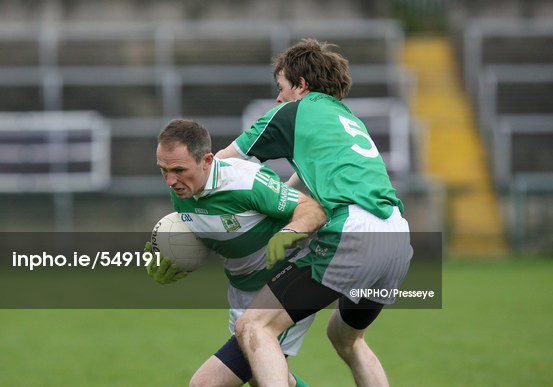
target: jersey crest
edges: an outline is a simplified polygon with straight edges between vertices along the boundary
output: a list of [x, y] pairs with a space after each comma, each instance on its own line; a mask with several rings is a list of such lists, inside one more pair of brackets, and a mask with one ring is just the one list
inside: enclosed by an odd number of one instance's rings
[[228, 232], [234, 232], [241, 228], [241, 226], [237, 219], [235, 215], [231, 214], [226, 214], [220, 216], [221, 221], [224, 227], [227, 231]]
[[280, 191], [280, 182], [275, 180], [271, 178], [270, 178], [268, 183], [268, 187], [272, 189], [275, 193], [279, 193]]

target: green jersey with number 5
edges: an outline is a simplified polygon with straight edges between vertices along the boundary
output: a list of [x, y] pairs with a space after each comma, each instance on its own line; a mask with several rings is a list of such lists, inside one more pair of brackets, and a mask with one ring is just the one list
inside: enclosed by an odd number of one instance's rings
[[403, 205], [396, 196], [381, 156], [363, 124], [344, 103], [326, 94], [311, 92], [301, 100], [281, 104], [270, 111], [236, 139], [233, 144], [237, 151], [245, 157], [255, 156], [262, 162], [269, 159], [286, 158], [315, 199], [321, 203], [329, 215], [338, 207], [351, 204], [357, 204], [382, 219], [387, 219], [396, 205], [403, 213]]

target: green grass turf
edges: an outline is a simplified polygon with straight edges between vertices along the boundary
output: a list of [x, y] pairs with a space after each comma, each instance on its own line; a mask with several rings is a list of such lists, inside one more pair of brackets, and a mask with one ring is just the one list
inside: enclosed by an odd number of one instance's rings
[[[392, 386], [516, 386], [549, 385], [552, 379], [553, 309], [553, 259], [484, 262], [446, 262], [443, 267], [443, 310], [385, 310], [369, 329], [366, 339], [383, 363]], [[117, 386], [186, 385], [194, 372], [228, 337], [226, 309], [213, 310], [0, 310], [0, 386]], [[338, 359], [326, 338], [325, 327], [330, 311], [323, 310], [307, 335], [299, 355], [290, 361], [293, 370], [312, 386], [348, 386], [353, 384], [348, 368]]]

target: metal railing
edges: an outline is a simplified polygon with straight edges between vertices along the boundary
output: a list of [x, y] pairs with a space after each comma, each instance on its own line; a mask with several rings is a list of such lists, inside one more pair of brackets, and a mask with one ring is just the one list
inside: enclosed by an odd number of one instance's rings
[[74, 214], [73, 193], [78, 192], [89, 192], [106, 188], [110, 181], [110, 128], [108, 122], [95, 112], [27, 112], [23, 113], [0, 113], [0, 193], [48, 193], [52, 196], [54, 207], [54, 227], [56, 231], [72, 231]]
[[221, 41], [239, 40], [244, 41], [266, 40], [270, 46], [270, 55], [276, 55], [289, 46], [292, 41], [305, 37], [310, 37], [322, 40], [349, 39], [380, 39], [386, 42], [387, 49], [385, 63], [396, 63], [403, 41], [403, 31], [398, 22], [390, 19], [367, 19], [325, 22], [304, 20], [300, 21], [222, 21], [216, 20], [210, 21], [158, 22], [120, 22], [116, 23], [96, 22], [70, 22], [55, 24], [1, 23], [0, 28], [0, 41], [20, 42], [37, 42], [38, 65], [46, 67], [59, 65], [60, 43], [75, 41], [86, 43], [92, 41], [124, 41], [128, 42], [145, 41], [151, 42], [154, 47], [153, 53], [156, 66], [169, 66], [175, 64], [175, 43], [179, 41], [199, 41], [210, 39]]
[[[391, 143], [394, 156], [390, 158], [392, 168], [398, 171], [406, 171], [410, 153], [409, 144], [404, 137], [410, 122], [403, 107], [397, 116], [399, 106], [406, 107], [415, 78], [397, 63], [403, 43], [403, 31], [395, 20], [353, 20], [325, 22], [304, 20], [300, 22], [256, 22], [246, 21], [165, 23], [68, 23], [57, 25], [36, 25], [4, 23], [0, 25], [0, 44], [21, 43], [30, 60], [24, 64], [12, 62], [7, 57], [0, 61], [0, 87], [19, 87], [35, 89], [38, 103], [46, 111], [66, 111], [67, 88], [118, 87], [146, 87], [155, 92], [156, 104], [160, 105], [159, 114], [112, 116], [100, 111], [110, 125], [112, 139], [154, 138], [161, 128], [169, 119], [181, 116], [186, 103], [184, 90], [206, 87], [265, 87], [268, 93], [262, 98], [274, 98], [276, 94], [272, 75], [271, 58], [284, 50], [293, 42], [305, 36], [340, 44], [339, 50], [350, 60], [350, 69], [355, 88], [373, 89], [387, 85], [387, 113], [401, 133]], [[111, 177], [110, 184], [101, 194], [107, 197], [152, 196], [167, 195], [167, 188], [160, 175], [119, 175]], [[204, 48], [210, 41], [221, 42], [231, 50], [236, 42], [262, 47], [264, 56], [260, 61], [258, 57], [249, 62], [242, 58], [220, 63], [205, 63], [185, 56], [187, 47]], [[139, 60], [135, 62], [107, 57], [86, 63], [71, 56], [69, 50], [99, 43], [123, 47], [130, 43], [130, 58], [135, 54], [133, 50], [139, 47]], [[235, 114], [186, 115], [202, 122], [214, 135], [237, 136], [244, 128], [241, 110]], [[424, 177], [409, 175], [404, 179], [399, 172], [399, 184], [407, 195], [415, 189], [417, 198], [424, 196], [441, 196], [434, 193], [434, 185], [423, 183]], [[67, 218], [58, 229], [69, 230], [74, 198], [67, 196], [57, 196], [54, 200], [60, 209], [58, 218]], [[435, 220], [430, 219], [433, 231], [441, 229], [442, 212], [438, 211]], [[429, 199], [429, 206], [440, 204]], [[87, 51], [83, 57], [95, 54]], [[371, 51], [372, 41], [376, 47]]]
[[[500, 85], [505, 84], [517, 84], [519, 85], [528, 84], [542, 87], [546, 83], [553, 84], [553, 63], [549, 65], [503, 65], [487, 66], [479, 75], [477, 103], [479, 125], [487, 141], [489, 141], [493, 131], [498, 125], [498, 118], [500, 114], [509, 114], [509, 112], [500, 112], [498, 108], [499, 98], [500, 100], [499, 89]], [[543, 104], [536, 105], [530, 113], [537, 114], [545, 114], [549, 111], [543, 111], [544, 107], [549, 107], [551, 113], [553, 110], [553, 98]], [[520, 94], [512, 104], [516, 105], [528, 98], [533, 97], [533, 95]]]
[[104, 188], [110, 183], [110, 129], [106, 120], [95, 112], [27, 112], [25, 113], [0, 113], [0, 192], [80, 192], [93, 191]]
[[[271, 57], [278, 54], [296, 40], [303, 37], [311, 37], [332, 42], [340, 39], [347, 47], [348, 41], [361, 42], [349, 49], [354, 53], [361, 53], [365, 63], [351, 61], [351, 72], [355, 87], [370, 87], [387, 84], [391, 94], [407, 102], [413, 79], [408, 72], [397, 66], [399, 52], [403, 44], [403, 31], [396, 21], [383, 19], [323, 22], [318, 21], [286, 22], [234, 21], [195, 21], [163, 23], [141, 22], [112, 23], [88, 22], [34, 25], [11, 23], [0, 24], [0, 43], [34, 43], [30, 50], [35, 50], [36, 63], [25, 66], [0, 66], [0, 87], [33, 87], [37, 89], [36, 96], [44, 110], [65, 110], [64, 93], [67, 88], [85, 87], [147, 87], [155, 91], [156, 105], [159, 105], [160, 113], [137, 120], [134, 116], [114, 117], [107, 112], [100, 111], [111, 123], [114, 137], [156, 133], [159, 127], [152, 128], [149, 124], [166, 121], [170, 118], [183, 115], [183, 106], [190, 102], [183, 96], [183, 89], [190, 87], [227, 87], [248, 85], [266, 87], [268, 99], [274, 83], [270, 65]], [[254, 58], [250, 63], [245, 59], [238, 63], [190, 63], [180, 58], [184, 55], [182, 44], [195, 43], [209, 55], [217, 56], [221, 53], [209, 51], [209, 40], [226, 44], [225, 52], [233, 52], [236, 41], [247, 44], [263, 41], [268, 48], [266, 57], [258, 64]], [[81, 49], [98, 42], [109, 44], [133, 44], [150, 56], [147, 60], [138, 60], [132, 64], [110, 65], [111, 57], [93, 65], [89, 63], [72, 64], [65, 60], [66, 51], [76, 46]], [[232, 116], [195, 115], [186, 111], [186, 115], [215, 125], [210, 127], [215, 133], [239, 133], [241, 129], [237, 125], [241, 111]], [[371, 46], [368, 41], [381, 42], [379, 63], [367, 61], [367, 54]], [[117, 45], [109, 55], [118, 55]], [[90, 106], [79, 106], [78, 109], [90, 109]]]
[[[485, 63], [484, 58], [484, 39], [495, 38], [533, 38], [538, 37], [553, 38], [553, 19], [526, 19], [522, 18], [510, 19], [479, 18], [470, 20], [465, 24], [464, 33], [464, 43], [463, 61], [465, 85], [471, 96], [476, 99], [478, 88], [478, 77], [487, 65], [496, 64], [513, 64], [506, 60], [500, 60], [494, 63]], [[536, 60], [528, 59], [528, 64], [536, 63]]]
[[[510, 231], [510, 236], [514, 246], [520, 249], [528, 249], [538, 251], [552, 251], [553, 247], [553, 240], [551, 232], [553, 225], [553, 211], [551, 211], [553, 200], [553, 172], [548, 173], [520, 173], [515, 176], [510, 185], [509, 209]], [[542, 197], [542, 202], [535, 199]], [[536, 206], [531, 204], [538, 202]], [[537, 225], [531, 228], [531, 224]]]
[[[538, 154], [544, 155], [548, 153], [548, 148], [553, 142], [553, 114], [528, 115], [522, 114], [515, 115], [503, 115], [499, 116], [498, 124], [493, 131], [491, 151], [493, 174], [497, 187], [504, 190], [510, 187], [513, 181], [519, 174], [532, 173], [540, 173], [539, 168], [547, 168], [537, 158]], [[528, 138], [535, 137], [534, 145], [527, 149], [525, 160], [536, 158], [533, 164], [541, 164], [540, 167], [533, 171], [527, 169], [523, 171], [517, 170], [514, 151], [517, 139], [521, 136]], [[551, 154], [551, 161], [549, 165], [553, 177], [553, 154]], [[549, 138], [549, 142], [543, 140], [545, 135]]]

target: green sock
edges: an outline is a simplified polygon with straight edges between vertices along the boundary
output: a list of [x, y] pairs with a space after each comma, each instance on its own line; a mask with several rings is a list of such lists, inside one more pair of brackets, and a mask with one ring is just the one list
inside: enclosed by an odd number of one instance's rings
[[296, 380], [297, 384], [296, 383], [296, 387], [309, 387], [307, 383], [297, 376], [296, 374], [292, 373], [292, 374]]

